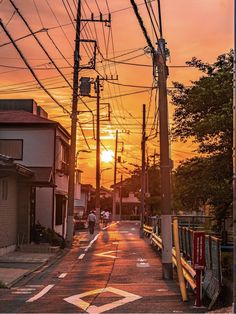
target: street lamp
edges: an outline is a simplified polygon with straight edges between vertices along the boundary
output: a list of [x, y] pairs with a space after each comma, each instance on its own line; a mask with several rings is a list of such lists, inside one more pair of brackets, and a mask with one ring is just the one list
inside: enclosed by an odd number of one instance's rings
[[78, 150], [76, 153], [76, 162], [75, 163], [77, 169], [78, 166], [78, 159], [79, 153], [83, 152], [84, 153], [91, 153], [91, 150], [90, 150], [80, 149], [82, 150]]
[[107, 170], [111, 170], [113, 168], [109, 167], [107, 168], [101, 169], [100, 174], [100, 176], [102, 172]]

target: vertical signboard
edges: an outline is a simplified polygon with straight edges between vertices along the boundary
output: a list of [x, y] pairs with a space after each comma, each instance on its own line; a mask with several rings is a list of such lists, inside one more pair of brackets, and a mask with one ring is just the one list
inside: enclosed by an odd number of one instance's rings
[[195, 269], [196, 273], [196, 306], [201, 306], [202, 292], [202, 272], [205, 266], [205, 233], [201, 231], [193, 231], [193, 268]]
[[204, 269], [205, 265], [205, 233], [201, 231], [194, 231], [193, 234], [193, 265], [194, 269]]

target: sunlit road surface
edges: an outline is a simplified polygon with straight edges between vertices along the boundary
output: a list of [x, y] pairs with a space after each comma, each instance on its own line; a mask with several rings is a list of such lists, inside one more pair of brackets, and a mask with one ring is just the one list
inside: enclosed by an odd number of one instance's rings
[[171, 281], [162, 281], [161, 261], [157, 254], [150, 246], [147, 240], [139, 238], [139, 222], [121, 222], [113, 224], [106, 229], [98, 231], [93, 237], [83, 234], [78, 235], [84, 239], [80, 242], [75, 240], [74, 246], [66, 256], [58, 263], [41, 271], [22, 281], [12, 289], [0, 291], [0, 313], [6, 313], [134, 313], [182, 313], [205, 312], [193, 307], [193, 300], [183, 303], [181, 297], [178, 285], [175, 280]]

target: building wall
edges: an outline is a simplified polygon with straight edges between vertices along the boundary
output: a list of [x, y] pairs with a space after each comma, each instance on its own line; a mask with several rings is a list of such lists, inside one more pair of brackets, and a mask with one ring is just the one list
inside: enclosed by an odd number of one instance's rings
[[86, 193], [83, 191], [82, 191], [79, 199], [75, 199], [74, 204], [74, 206], [79, 207], [79, 206], [84, 207], [86, 207]]
[[53, 198], [53, 188], [49, 187], [37, 187], [36, 190], [36, 197], [35, 216], [35, 220], [36, 224], [38, 222], [43, 226], [47, 228], [52, 228], [52, 218]]
[[0, 139], [23, 139], [23, 160], [19, 161], [20, 164], [30, 167], [30, 166], [41, 167], [52, 167], [54, 159], [54, 130], [49, 128], [46, 129], [42, 128], [32, 128], [20, 127], [18, 128], [1, 128]]
[[7, 190], [8, 190], [7, 195], [7, 200], [3, 200], [0, 195], [0, 221], [1, 225], [0, 232], [0, 248], [16, 245], [17, 241], [17, 188], [16, 177], [14, 176], [9, 176], [4, 178], [7, 182], [8, 187]]

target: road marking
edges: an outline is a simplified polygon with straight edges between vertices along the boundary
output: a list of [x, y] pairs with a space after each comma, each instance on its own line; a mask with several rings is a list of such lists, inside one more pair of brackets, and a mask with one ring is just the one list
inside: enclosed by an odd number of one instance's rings
[[24, 294], [30, 294], [34, 291], [13, 291], [12, 294], [17, 294], [15, 295]]
[[136, 228], [131, 228], [132, 231], [136, 230]]
[[57, 277], [59, 278], [62, 279], [60, 278], [65, 278], [68, 273], [62, 273]]
[[[128, 292], [126, 291], [110, 287], [105, 287], [107, 288], [98, 289], [79, 294], [66, 298], [63, 300], [78, 307], [90, 314], [97, 314], [105, 312], [114, 308], [115, 308], [142, 298], [143, 297]], [[82, 300], [83, 297], [89, 296], [91, 295], [104, 293], [105, 292], [111, 292], [120, 296], [124, 297], [125, 298], [108, 304], [103, 305], [98, 307], [91, 304]]]
[[33, 291], [37, 289], [34, 288], [14, 288], [10, 289], [12, 290], [15, 291], [13, 290], [18, 291]]
[[148, 259], [138, 258], [137, 261], [140, 262], [146, 262], [147, 260]]
[[136, 266], [137, 267], [141, 268], [150, 267], [149, 263], [137, 263]]
[[115, 252], [120, 252], [120, 250], [114, 250], [116, 251], [111, 251], [95, 254], [95, 255], [104, 257], [113, 258], [114, 259], [119, 258], [119, 257], [112, 255], [109, 254]]
[[47, 286], [43, 289], [37, 294], [33, 297], [29, 299], [26, 301], [27, 303], [36, 301], [37, 300], [43, 296], [51, 289], [54, 287], [54, 284], [50, 285]]
[[81, 258], [82, 260], [85, 255], [86, 254], [84, 254], [82, 254], [77, 258], [81, 260]]
[[26, 285], [26, 287], [36, 288], [45, 286], [43, 285]]
[[120, 243], [118, 242], [112, 242], [112, 244], [116, 244], [115, 245]]

